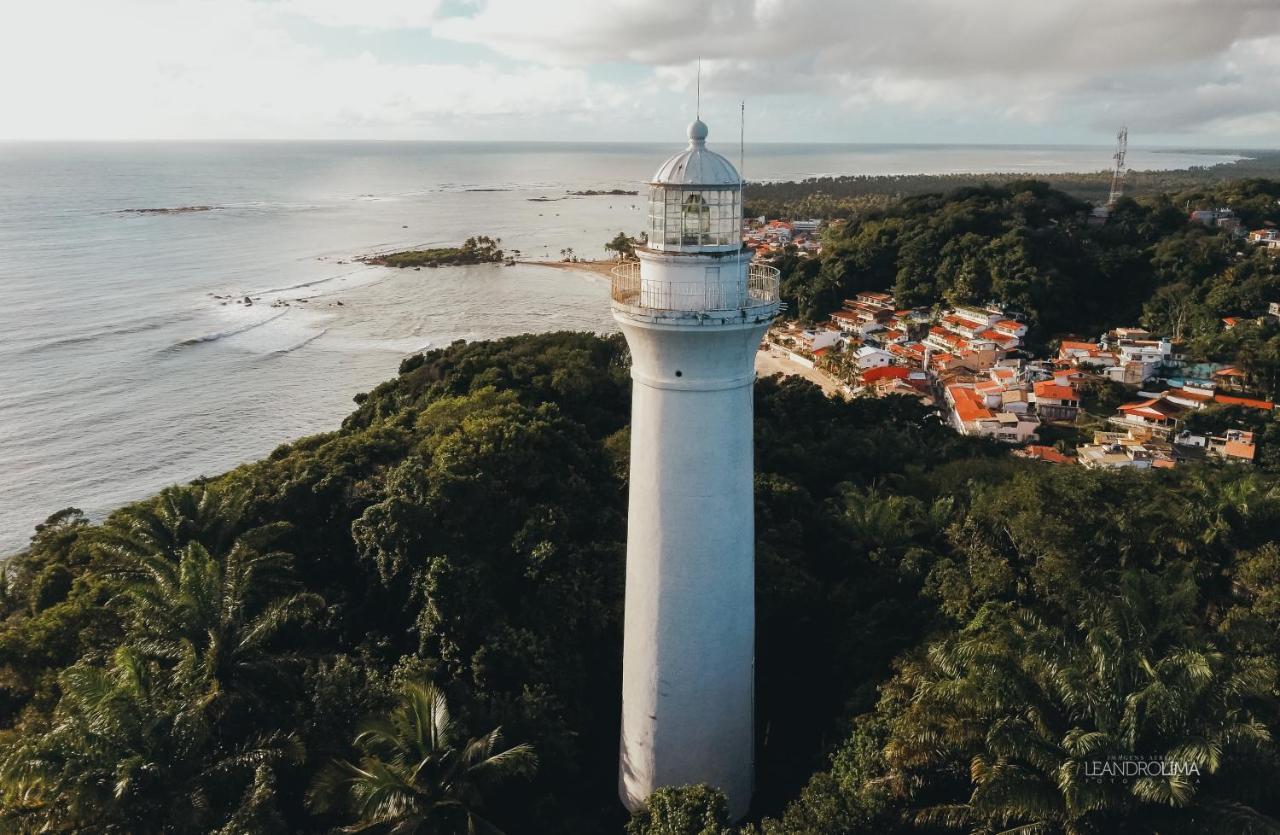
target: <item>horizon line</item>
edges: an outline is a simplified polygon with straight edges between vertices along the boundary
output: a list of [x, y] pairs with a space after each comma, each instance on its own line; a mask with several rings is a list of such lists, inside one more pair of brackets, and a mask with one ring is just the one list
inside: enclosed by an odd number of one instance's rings
[[[341, 143], [396, 144], [553, 145], [668, 145], [679, 143], [665, 139], [643, 140], [602, 139], [596, 140], [568, 139], [516, 140], [506, 139], [372, 138], [303, 138], [255, 137], [221, 138], [214, 137], [152, 138], [0, 138], [0, 145], [72, 144], [77, 145], [106, 144], [182, 144], [210, 143], [233, 144], [336, 144]], [[930, 142], [914, 141], [819, 141], [757, 140], [745, 144], [772, 146], [893, 146], [931, 148], [978, 147], [985, 148], [1110, 148], [1114, 143], [985, 142], [975, 141]], [[1280, 146], [1151, 144], [1130, 146], [1142, 150], [1234, 153], [1239, 152], [1280, 152]]]

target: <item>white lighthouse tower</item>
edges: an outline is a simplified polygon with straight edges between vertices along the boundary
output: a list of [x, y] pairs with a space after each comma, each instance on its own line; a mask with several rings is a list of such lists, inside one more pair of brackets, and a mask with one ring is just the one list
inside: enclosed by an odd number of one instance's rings
[[706, 783], [723, 790], [735, 819], [746, 813], [753, 789], [754, 605], [753, 410], [754, 358], [764, 332], [778, 310], [778, 270], [751, 262], [741, 243], [742, 180], [730, 161], [706, 148], [707, 126], [698, 119], [689, 127], [689, 147], [661, 165], [649, 186], [647, 244], [637, 249], [638, 261], [614, 269], [611, 307], [631, 349], [633, 381], [623, 686], [619, 789], [623, 802], [634, 811], [658, 787]]

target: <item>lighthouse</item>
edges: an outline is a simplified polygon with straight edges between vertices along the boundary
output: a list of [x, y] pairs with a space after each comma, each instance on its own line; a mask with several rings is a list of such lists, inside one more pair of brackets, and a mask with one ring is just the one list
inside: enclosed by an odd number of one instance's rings
[[636, 250], [638, 260], [615, 268], [611, 287], [612, 311], [630, 347], [633, 378], [619, 794], [626, 807], [638, 810], [655, 789], [704, 782], [723, 791], [735, 820], [747, 812], [753, 789], [754, 620], [753, 406], [754, 358], [765, 330], [779, 310], [777, 269], [752, 262], [741, 240], [743, 183], [732, 163], [706, 147], [708, 128], [699, 118], [688, 128], [689, 147], [661, 164], [648, 187], [647, 243]]

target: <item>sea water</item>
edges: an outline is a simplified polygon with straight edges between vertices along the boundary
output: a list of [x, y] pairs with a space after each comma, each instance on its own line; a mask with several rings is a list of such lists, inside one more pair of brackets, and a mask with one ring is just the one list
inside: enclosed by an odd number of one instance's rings
[[[221, 472], [302, 435], [333, 429], [353, 407], [352, 397], [394, 374], [403, 355], [452, 342], [562, 329], [611, 332], [606, 280], [601, 275], [530, 265], [397, 270], [361, 265], [358, 255], [406, 247], [455, 245], [471, 234], [492, 235], [527, 258], [559, 258], [563, 248], [587, 258], [606, 258], [602, 244], [621, 230], [636, 235], [644, 223], [642, 196], [571, 197], [575, 190], [636, 189], [679, 144], [362, 143], [287, 143], [0, 144], [0, 555], [20, 549], [35, 524], [60, 507], [77, 506], [94, 517], [170, 484]], [[746, 174], [762, 180], [846, 173], [934, 173], [964, 171], [1093, 171], [1110, 162], [1104, 147], [748, 146]], [[1134, 168], [1176, 168], [1226, 161], [1222, 155], [1134, 150], [1129, 155]], [[126, 211], [210, 206], [209, 210], [159, 213]]]

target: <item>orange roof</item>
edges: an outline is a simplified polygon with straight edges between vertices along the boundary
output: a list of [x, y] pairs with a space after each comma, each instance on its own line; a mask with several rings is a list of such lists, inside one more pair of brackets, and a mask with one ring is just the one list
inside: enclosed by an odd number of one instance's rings
[[1219, 394], [1214, 394], [1214, 400], [1219, 403], [1231, 405], [1237, 405], [1266, 410], [1270, 411], [1274, 409], [1274, 404], [1270, 402], [1256, 399]]
[[1167, 394], [1172, 397], [1180, 397], [1195, 402], [1206, 403], [1214, 400], [1214, 394], [1205, 392], [1193, 391], [1183, 388], [1176, 388], [1168, 391]]
[[1022, 323], [1012, 320], [999, 320], [993, 326], [994, 328], [1002, 330], [1008, 330], [1013, 331], [1025, 327]]
[[967, 422], [984, 419], [989, 419], [993, 417], [992, 413], [984, 406], [974, 389], [964, 386], [954, 385], [946, 388], [955, 405], [955, 411], [962, 422]]
[[1056, 379], [1051, 381], [1041, 381], [1034, 384], [1034, 392], [1037, 398], [1068, 400], [1074, 400], [1078, 399], [1077, 393], [1072, 386], [1059, 384]]
[[1077, 341], [1063, 340], [1060, 344], [1060, 350], [1071, 350], [1098, 351], [1097, 344], [1092, 343]]
[[1016, 339], [1009, 334], [1003, 333], [994, 329], [989, 328], [979, 333], [978, 337], [1004, 344]]
[[1165, 420], [1186, 410], [1179, 405], [1160, 398], [1153, 398], [1148, 400], [1120, 406], [1119, 410], [1128, 414], [1138, 415], [1158, 420]]
[[1012, 379], [1016, 373], [1014, 369], [1006, 367], [1002, 367], [998, 368], [991, 369], [991, 374], [995, 377], [1003, 379]]
[[1003, 384], [997, 381], [983, 381], [974, 385], [975, 390], [984, 393], [997, 392], [1003, 390]]
[[1022, 452], [1024, 456], [1045, 461], [1052, 463], [1063, 464], [1073, 464], [1078, 463], [1074, 457], [1062, 453], [1050, 446], [1042, 445], [1029, 445], [1023, 448]]
[[1235, 457], [1243, 458], [1251, 461], [1255, 458], [1256, 446], [1251, 442], [1228, 440], [1223, 447], [1224, 454]]
[[1223, 317], [1221, 321], [1229, 327], [1236, 325], [1240, 320], [1238, 317]]
[[892, 378], [905, 379], [909, 376], [910, 372], [908, 368], [901, 366], [884, 366], [882, 367], [870, 369], [862, 373], [861, 377], [864, 384], [870, 384], [879, 380]]
[[1243, 377], [1247, 375], [1242, 370], [1234, 366], [1229, 366], [1213, 372], [1213, 376], [1234, 377]]

